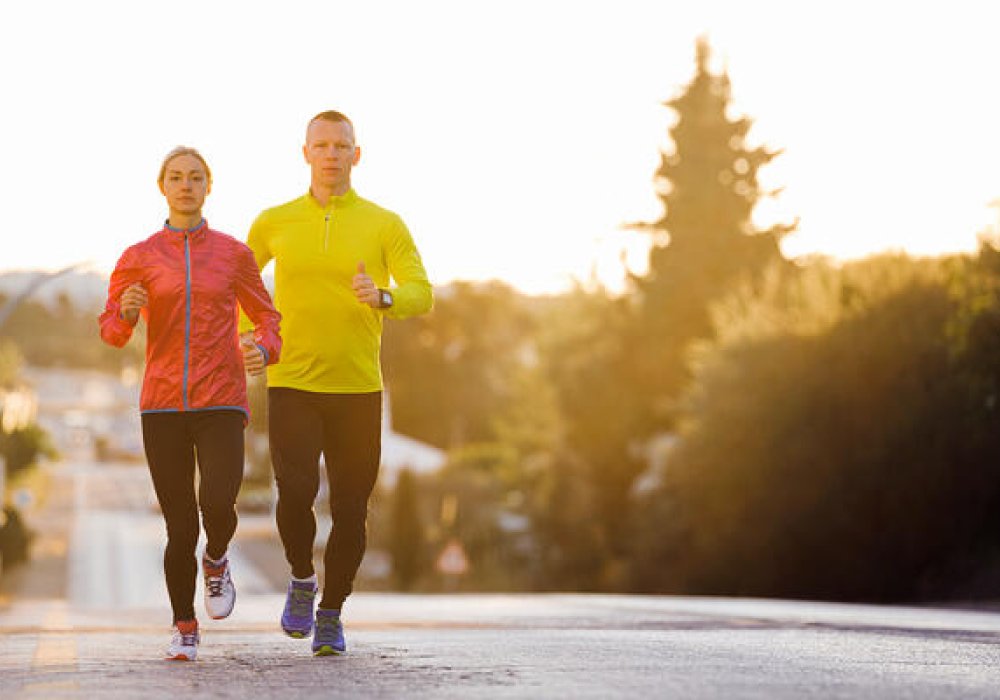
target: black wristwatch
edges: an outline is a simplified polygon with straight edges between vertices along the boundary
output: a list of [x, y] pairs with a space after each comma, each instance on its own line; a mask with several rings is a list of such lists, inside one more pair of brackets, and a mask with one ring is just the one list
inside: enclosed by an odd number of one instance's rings
[[378, 308], [385, 309], [391, 308], [393, 305], [393, 298], [392, 294], [389, 290], [380, 288], [378, 291], [379, 294], [378, 299]]

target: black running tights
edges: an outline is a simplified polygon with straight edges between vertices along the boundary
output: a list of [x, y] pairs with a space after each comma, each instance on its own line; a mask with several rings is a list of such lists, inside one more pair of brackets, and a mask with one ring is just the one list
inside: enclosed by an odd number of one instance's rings
[[[199, 505], [206, 536], [206, 554], [216, 560], [225, 554], [236, 527], [237, 517], [235, 505], [244, 469], [243, 412], [225, 409], [207, 411], [147, 413], [142, 415], [144, 448], [158, 501], [166, 523], [167, 543], [164, 555], [164, 568], [174, 621], [195, 619], [194, 602], [197, 573], [196, 549], [199, 536]], [[195, 489], [195, 467], [197, 463], [199, 478], [197, 495]]]
[[332, 526], [324, 554], [324, 581], [320, 608], [339, 609], [352, 590], [354, 578], [365, 551], [368, 501], [378, 474], [381, 444], [381, 392], [354, 394], [325, 394], [275, 387], [268, 390], [269, 441], [278, 494], [276, 517], [278, 529], [293, 576], [303, 578], [313, 575], [313, 549], [316, 531], [314, 504], [319, 488], [319, 456], [323, 454], [329, 483]]

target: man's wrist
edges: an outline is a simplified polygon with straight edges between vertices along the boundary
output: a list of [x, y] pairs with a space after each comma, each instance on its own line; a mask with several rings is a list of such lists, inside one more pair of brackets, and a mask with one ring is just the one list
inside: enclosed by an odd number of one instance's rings
[[390, 290], [378, 288], [378, 303], [377, 308], [384, 309], [388, 309], [392, 307], [394, 303], [394, 299]]

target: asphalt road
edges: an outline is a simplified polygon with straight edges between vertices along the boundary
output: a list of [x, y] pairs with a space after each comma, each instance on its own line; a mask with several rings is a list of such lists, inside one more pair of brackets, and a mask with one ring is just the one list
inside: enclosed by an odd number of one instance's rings
[[[235, 615], [224, 621], [203, 620], [200, 660], [190, 664], [162, 662], [160, 655], [169, 637], [169, 613], [158, 567], [158, 517], [127, 484], [108, 490], [103, 474], [83, 468], [64, 484], [63, 505], [49, 519], [37, 566], [16, 576], [0, 606], [0, 698], [320, 697], [435, 698], [1000, 698], [1000, 615], [982, 611], [708, 598], [564, 595], [413, 595], [358, 593], [344, 609], [349, 650], [344, 657], [312, 658], [306, 641], [285, 638], [276, 627], [283, 599], [247, 555], [234, 558], [234, 575], [240, 592]], [[59, 526], [69, 533], [60, 545]], [[62, 582], [58, 562], [65, 562]]]

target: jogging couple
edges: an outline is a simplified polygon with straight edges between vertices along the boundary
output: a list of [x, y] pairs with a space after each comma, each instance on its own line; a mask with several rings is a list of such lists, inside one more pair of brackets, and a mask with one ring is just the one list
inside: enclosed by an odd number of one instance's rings
[[[360, 197], [351, 186], [351, 173], [361, 156], [351, 121], [340, 112], [326, 111], [308, 122], [303, 153], [312, 173], [309, 191], [302, 197], [262, 212], [252, 225], [246, 244], [208, 227], [201, 210], [211, 187], [211, 172], [204, 158], [194, 148], [175, 148], [163, 161], [158, 180], [170, 213], [162, 230], [125, 250], [111, 276], [106, 307], [99, 320], [103, 340], [118, 347], [127, 343], [141, 315], [147, 322], [146, 366], [140, 401], [144, 449], [168, 534], [163, 566], [175, 624], [167, 659], [195, 660], [200, 637], [194, 606], [200, 514], [207, 541], [201, 560], [207, 614], [215, 620], [229, 616], [237, 599], [227, 552], [238, 522], [235, 505], [245, 465], [243, 434], [248, 415], [245, 373], [267, 373], [270, 450], [278, 492], [277, 527], [292, 572], [280, 626], [289, 637], [311, 638], [314, 655], [340, 654], [346, 649], [340, 615], [365, 550], [367, 505], [377, 476], [380, 459], [382, 377], [379, 358], [383, 318], [403, 318], [427, 312], [432, 306], [432, 291], [418, 251], [401, 217]], [[319, 458], [322, 453], [329, 480], [332, 527], [324, 555], [324, 581], [320, 590], [312, 559], [317, 524], [313, 508], [319, 485]], [[276, 289], [273, 304], [259, 273], [273, 259]]]

